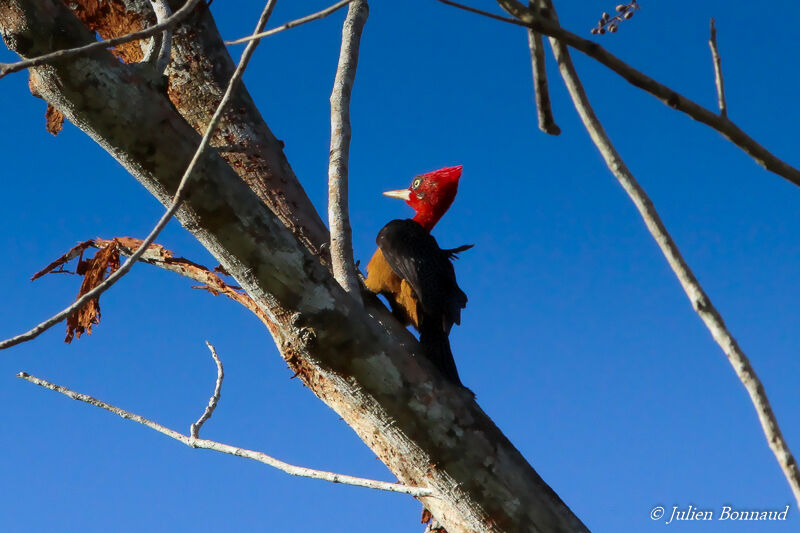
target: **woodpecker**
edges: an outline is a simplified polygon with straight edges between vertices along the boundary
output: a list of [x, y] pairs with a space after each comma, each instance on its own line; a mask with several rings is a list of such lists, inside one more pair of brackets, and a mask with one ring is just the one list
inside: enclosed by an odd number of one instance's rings
[[459, 253], [474, 246], [467, 245], [452, 249], [441, 249], [430, 232], [451, 205], [456, 195], [462, 167], [457, 166], [440, 169], [414, 178], [409, 188], [384, 192], [386, 196], [404, 200], [417, 212], [412, 219], [392, 220], [380, 230], [376, 240], [378, 247], [367, 267], [366, 285], [372, 292], [384, 295], [389, 302], [394, 315], [405, 325], [412, 325], [419, 330], [423, 353], [452, 382], [461, 385], [449, 342], [449, 334], [453, 324], [460, 324], [460, 315], [467, 302], [467, 296], [458, 286], [452, 262]]

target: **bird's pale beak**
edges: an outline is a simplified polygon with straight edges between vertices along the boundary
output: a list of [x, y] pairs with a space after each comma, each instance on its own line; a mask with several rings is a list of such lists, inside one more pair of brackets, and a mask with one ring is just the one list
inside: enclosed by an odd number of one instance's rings
[[410, 197], [410, 193], [411, 193], [409, 189], [403, 189], [399, 190], [394, 190], [388, 191], [381, 193], [385, 196], [400, 199], [405, 201], [409, 201]]

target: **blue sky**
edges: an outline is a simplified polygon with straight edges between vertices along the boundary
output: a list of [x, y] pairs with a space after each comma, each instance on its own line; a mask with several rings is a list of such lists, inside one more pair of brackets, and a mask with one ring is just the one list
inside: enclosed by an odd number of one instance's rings
[[[470, 300], [451, 338], [462, 379], [477, 394], [478, 402], [592, 531], [797, 531], [800, 517], [742, 386], [690, 305], [633, 207], [604, 165], [580, 124], [551, 62], [549, 66], [554, 109], [563, 134], [553, 139], [536, 130], [525, 31], [428, 1], [373, 3], [365, 34], [352, 106], [351, 205], [356, 257], [367, 263], [378, 231], [389, 219], [411, 215], [408, 207], [379, 193], [406, 186], [414, 174], [449, 165], [464, 164], [459, 197], [433, 233], [443, 246], [476, 243], [456, 264], [459, 281]], [[394, 478], [343, 422], [290, 375], [262, 324], [232, 302], [190, 288], [189, 281], [141, 264], [101, 300], [103, 319], [92, 335], [65, 346], [62, 326], [0, 355], [0, 525], [4, 531], [328, 531], [332, 532], [415, 531], [421, 505], [408, 497], [296, 478], [242, 459], [189, 449], [145, 428], [14, 378], [20, 369], [119, 405], [184, 432], [202, 410], [214, 385], [214, 368], [203, 341], [215, 343], [227, 369], [221, 404], [203, 433], [205, 437], [259, 450], [301, 465], [390, 480]], [[790, 445], [800, 452], [797, 261], [800, 256], [800, 188], [764, 170], [715, 132], [668, 108], [578, 53], [573, 55], [592, 103], [626, 162], [651, 196], [686, 258], [760, 375]], [[0, 336], [16, 335], [72, 301], [80, 280], [57, 274], [29, 284], [30, 276], [79, 241], [98, 236], [145, 236], [164, 209], [108, 155], [70, 124], [56, 139], [44, 130], [44, 103], [30, 96], [24, 73], [1, 79], [4, 183], [0, 275], [4, 281]], [[643, 9], [615, 35], [596, 39], [631, 64], [708, 107], [716, 103], [707, 39], [709, 17], [716, 17], [731, 118], [773, 152], [793, 163], [799, 118], [796, 28], [800, 7], [787, 0], [760, 5], [716, 0], [686, 5], [642, 0]], [[318, 210], [326, 211], [329, 97], [344, 12], [263, 41], [244, 79]], [[648, 518], [654, 505], [709, 508], [790, 509], [786, 523], [685, 522], [668, 524]], [[263, 4], [249, 0], [211, 5], [224, 37], [238, 38], [251, 30]], [[614, 2], [558, 2], [562, 25], [587, 36], [600, 14]], [[158, 239], [175, 253], [208, 265], [215, 261], [175, 222]], [[300, 3], [279, 2], [272, 19], [275, 25], [325, 6], [318, 0]], [[3, 48], [0, 62], [15, 57]]]

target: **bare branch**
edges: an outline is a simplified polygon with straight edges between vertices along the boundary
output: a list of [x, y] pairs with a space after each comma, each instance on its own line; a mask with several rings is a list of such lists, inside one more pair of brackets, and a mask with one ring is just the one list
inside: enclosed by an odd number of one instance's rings
[[[555, 122], [552, 112], [546, 70], [546, 63], [542, 35], [529, 27], [527, 33], [532, 64], [533, 82], [535, 99], [537, 110], [538, 126], [540, 130], [551, 135], [558, 135], [562, 132], [560, 128]], [[530, 0], [529, 4], [532, 8], [535, 0]]]
[[669, 106], [714, 129], [754, 159], [757, 164], [799, 186], [800, 186], [800, 170], [781, 160], [728, 119], [690, 100], [676, 91], [638, 71], [611, 53], [595, 42], [583, 38], [564, 29], [551, 21], [535, 17], [536, 11], [527, 8], [517, 0], [497, 0], [500, 5], [520, 20], [511, 19], [473, 8], [448, 0], [437, 1], [494, 19], [513, 24], [529, 27], [549, 37], [554, 38], [596, 60], [618, 74], [631, 84], [651, 94]]
[[107, 403], [88, 395], [76, 392], [62, 386], [31, 375], [25, 372], [20, 372], [16, 376], [29, 382], [62, 394], [74, 400], [80, 401], [108, 411], [122, 418], [136, 422], [194, 448], [211, 450], [254, 460], [275, 468], [291, 475], [368, 488], [373, 489], [410, 495], [416, 497], [432, 497], [432, 490], [427, 488], [413, 487], [387, 482], [362, 478], [325, 471], [312, 469], [289, 464], [263, 453], [233, 446], [215, 441], [200, 439], [185, 435], [143, 417]]
[[[529, 27], [529, 25], [517, 19], [505, 17], [472, 7], [450, 0], [436, 0], [444, 4], [489, 18], [528, 28], [528, 39], [532, 62], [533, 78], [539, 128], [544, 132], [553, 135], [558, 135], [562, 132], [553, 119], [547, 84], [544, 53], [541, 41], [541, 33]], [[531, 1], [531, 9], [536, 9]]]
[[191, 12], [199, 0], [188, 0], [181, 8], [162, 22], [143, 30], [107, 40], [99, 41], [75, 48], [60, 50], [40, 56], [9, 64], [0, 63], [0, 78], [8, 74], [55, 61], [77, 56], [94, 50], [110, 48], [125, 43], [154, 36], [163, 31], [170, 29], [187, 17]]
[[[723, 319], [695, 277], [663, 223], [651, 200], [627, 167], [608, 137], [593, 110], [572, 62], [566, 45], [557, 39], [551, 37], [550, 42], [563, 79], [583, 123], [608, 166], [634, 204], [684, 290], [693, 307], [725, 354], [748, 393], [755, 408], [768, 443], [787, 479], [797, 501], [800, 506], [800, 471], [794, 458], [783, 437], [761, 382], [747, 357], [724, 323]], [[551, 17], [556, 17], [551, 0], [542, 0], [550, 9]]]
[[292, 21], [283, 25], [261, 33], [255, 33], [249, 36], [234, 40], [225, 42], [226, 45], [233, 45], [245, 43], [256, 39], [260, 39], [295, 27], [316, 20], [326, 17], [354, 0], [342, 0], [320, 11]]
[[356, 73], [361, 35], [369, 13], [369, 7], [366, 0], [355, 0], [349, 6], [348, 13], [343, 25], [340, 55], [330, 100], [331, 108], [331, 137], [328, 174], [329, 180], [328, 192], [329, 198], [328, 216], [331, 236], [330, 247], [333, 274], [338, 283], [360, 303], [360, 285], [354, 262], [352, 240], [352, 233], [349, 218], [348, 195], [348, 179], [349, 151], [351, 138], [350, 109], [351, 96]]
[[[157, 34], [153, 36], [143, 62], [152, 63], [159, 75], [164, 73], [168, 65], [170, 58], [172, 35], [172, 29], [168, 27], [160, 36]], [[165, 22], [172, 14], [171, 10], [166, 0], [150, 0], [150, 4], [155, 12], [157, 23]]]
[[[228, 84], [226, 91], [217, 107], [213, 116], [209, 122], [204, 135], [181, 179], [173, 198], [171, 205], [139, 247], [120, 267], [101, 283], [78, 299], [71, 305], [55, 315], [39, 324], [27, 332], [0, 342], [0, 350], [6, 349], [23, 342], [31, 340], [51, 327], [67, 318], [93, 299], [97, 298], [129, 271], [158, 235], [179, 208], [184, 198], [189, 179], [208, 146], [214, 130], [222, 118], [222, 114], [245, 70], [260, 39], [256, 39], [247, 44], [235, 71]], [[277, 0], [269, 0], [258, 22], [255, 32], [259, 32], [265, 26]], [[177, 16], [185, 8], [181, 8], [173, 17]]]
[[715, 22], [713, 18], [711, 18], [710, 25], [710, 33], [709, 44], [713, 60], [715, 75], [715, 83], [717, 92], [718, 102], [721, 117], [727, 118], [727, 109], [724, 88], [724, 84], [721, 66], [721, 61], [717, 46]]
[[527, 23], [515, 18], [510, 18], [502, 16], [483, 10], [475, 8], [450, 0], [436, 0], [444, 4], [489, 18], [524, 27], [529, 27], [531, 26]]
[[213, 345], [206, 341], [206, 343], [210, 351], [217, 368], [217, 377], [214, 391], [204, 412], [196, 422], [190, 426], [190, 436], [193, 440], [199, 438], [199, 432], [203, 425], [212, 415], [219, 401], [221, 393], [221, 388], [224, 377], [224, 371], [222, 363]]

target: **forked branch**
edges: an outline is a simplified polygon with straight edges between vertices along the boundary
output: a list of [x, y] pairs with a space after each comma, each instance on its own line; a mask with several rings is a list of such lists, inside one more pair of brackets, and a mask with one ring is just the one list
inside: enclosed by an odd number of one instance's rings
[[199, 432], [203, 425], [213, 414], [218, 404], [221, 394], [221, 389], [224, 376], [224, 371], [222, 363], [216, 351], [215, 347], [206, 340], [206, 345], [208, 346], [217, 369], [217, 377], [214, 391], [203, 413], [197, 421], [190, 426], [190, 437], [194, 439], [199, 438]]
[[[527, 31], [529, 48], [532, 64], [532, 70], [535, 102], [537, 111], [538, 126], [541, 131], [554, 136], [560, 135], [561, 129], [555, 122], [552, 111], [546, 69], [546, 61], [543, 40], [541, 34], [529, 27]], [[529, 4], [532, 8], [535, 0], [530, 0]]]
[[193, 448], [206, 449], [246, 458], [257, 461], [280, 470], [294, 476], [304, 477], [391, 492], [406, 494], [416, 497], [431, 496], [433, 492], [428, 488], [411, 487], [399, 484], [362, 478], [325, 471], [312, 469], [289, 464], [261, 452], [237, 447], [215, 441], [197, 438], [191, 435], [185, 435], [136, 414], [112, 405], [88, 395], [76, 392], [60, 385], [55, 384], [21, 371], [17, 376], [29, 382], [62, 394], [72, 399], [86, 403], [105, 410], [124, 418], [141, 424]]

